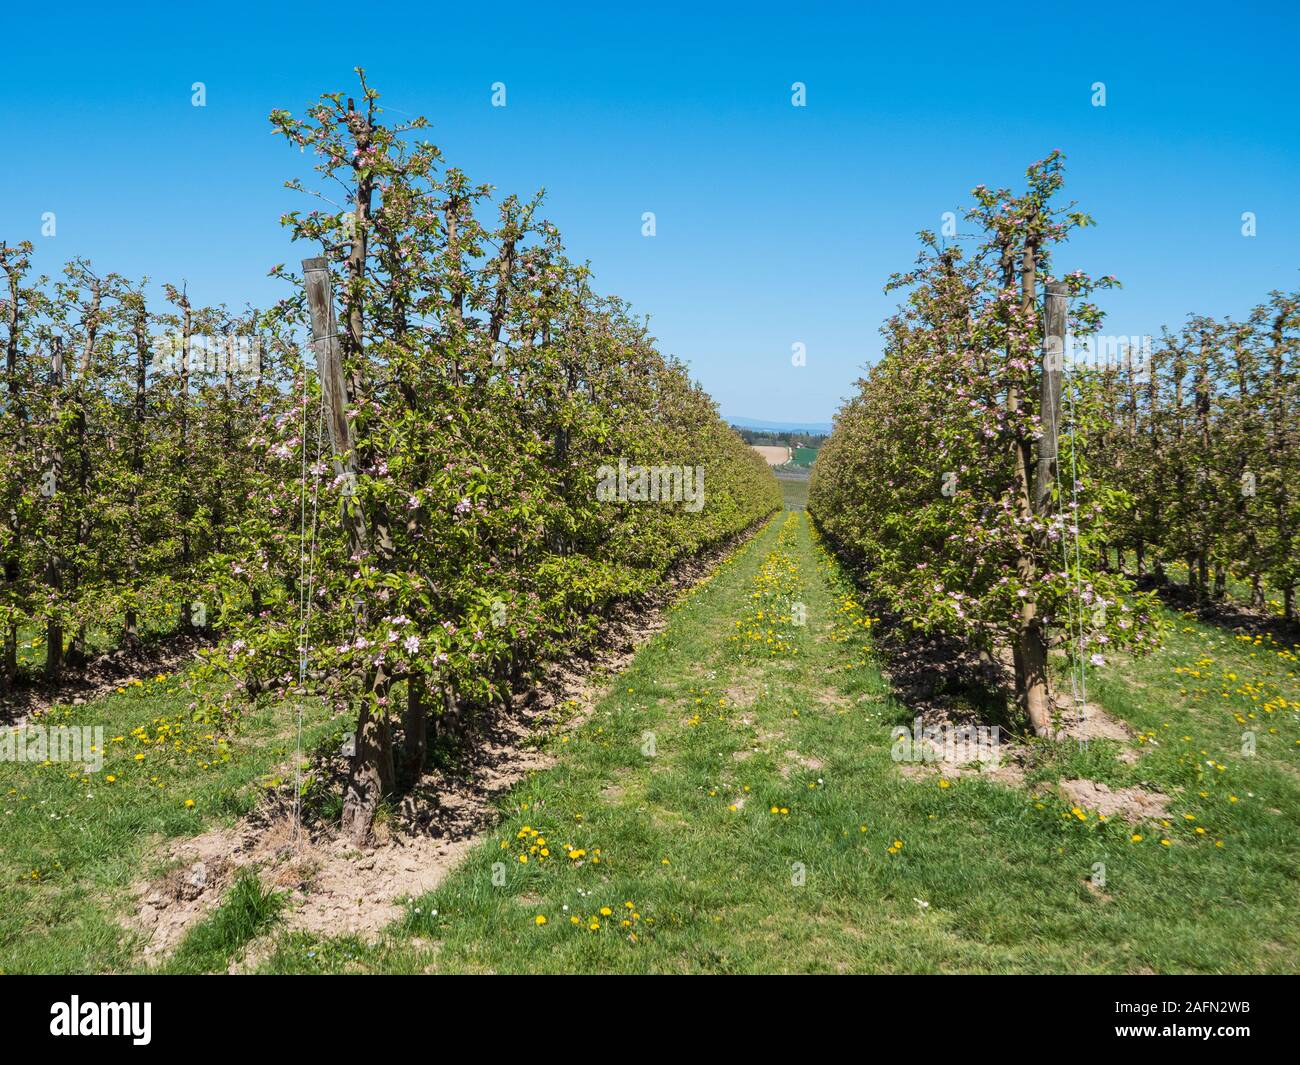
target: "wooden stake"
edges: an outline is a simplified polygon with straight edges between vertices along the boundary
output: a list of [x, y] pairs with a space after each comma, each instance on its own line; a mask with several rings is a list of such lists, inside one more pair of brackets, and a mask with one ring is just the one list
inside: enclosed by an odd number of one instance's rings
[[362, 512], [349, 494], [356, 486], [355, 440], [346, 414], [348, 398], [342, 364], [342, 357], [332, 291], [332, 281], [326, 258], [303, 259], [304, 278], [311, 320], [313, 345], [333, 454], [336, 474], [343, 478], [345, 499], [344, 518], [353, 555], [363, 556], [369, 543]]
[[1050, 514], [1053, 488], [1057, 478], [1059, 448], [1058, 444], [1061, 396], [1069, 291], [1067, 283], [1054, 281], [1047, 284], [1044, 342], [1039, 406], [1042, 435], [1039, 439], [1035, 491], [1035, 513], [1041, 517]]

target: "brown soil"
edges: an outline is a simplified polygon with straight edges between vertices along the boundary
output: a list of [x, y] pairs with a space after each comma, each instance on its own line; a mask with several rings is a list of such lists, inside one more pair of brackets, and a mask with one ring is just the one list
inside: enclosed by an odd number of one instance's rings
[[1082, 741], [1093, 739], [1103, 739], [1114, 740], [1125, 745], [1132, 742], [1134, 734], [1126, 724], [1111, 715], [1102, 707], [1094, 703], [1077, 701], [1071, 695], [1057, 694], [1058, 725], [1054, 735], [1058, 738], [1072, 738]]
[[743, 709], [753, 704], [759, 694], [758, 690], [754, 685], [747, 683], [743, 684], [733, 684], [726, 689], [726, 696], [728, 700], [728, 704], [731, 709]]
[[761, 445], [751, 445], [752, 449], [760, 454], [769, 465], [780, 465], [788, 462], [791, 456], [790, 450], [787, 446]]
[[456, 841], [376, 833], [377, 845], [368, 852], [359, 852], [332, 832], [312, 837], [284, 818], [265, 826], [249, 821], [230, 829], [215, 829], [171, 846], [169, 856], [177, 865], [162, 878], [136, 887], [137, 912], [127, 925], [144, 936], [143, 955], [151, 963], [171, 953], [191, 928], [215, 908], [240, 869], [255, 868], [265, 884], [289, 892], [290, 903], [285, 922], [289, 929], [334, 935], [370, 933], [402, 916], [399, 899], [418, 896], [434, 888], [475, 841], [468, 838]]
[[1131, 787], [1113, 790], [1104, 784], [1086, 779], [1061, 780], [1057, 789], [1065, 800], [1084, 809], [1111, 817], [1117, 816], [1132, 822], [1157, 819], [1167, 816], [1168, 796], [1138, 787]]
[[915, 780], [974, 778], [990, 780], [1008, 787], [1022, 786], [1027, 772], [1022, 760], [1025, 749], [1003, 743], [998, 764], [986, 763], [957, 764], [951, 761], [941, 759], [935, 762], [899, 763], [898, 767], [902, 776]]

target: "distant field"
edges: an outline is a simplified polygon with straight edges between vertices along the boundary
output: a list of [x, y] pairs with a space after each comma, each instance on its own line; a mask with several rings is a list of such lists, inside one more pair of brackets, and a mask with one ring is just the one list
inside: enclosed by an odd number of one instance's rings
[[751, 445], [765, 460], [770, 465], [781, 465], [790, 460], [790, 449], [786, 446], [756, 445]]
[[794, 463], [800, 466], [811, 467], [815, 461], [818, 453], [818, 449], [809, 447], [795, 447], [793, 458]]

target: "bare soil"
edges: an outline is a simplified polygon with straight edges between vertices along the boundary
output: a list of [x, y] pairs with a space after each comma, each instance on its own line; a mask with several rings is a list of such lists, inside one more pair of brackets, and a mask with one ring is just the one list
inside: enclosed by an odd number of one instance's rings
[[1104, 784], [1086, 779], [1062, 780], [1058, 786], [1059, 793], [1067, 801], [1084, 809], [1111, 817], [1119, 817], [1132, 822], [1158, 819], [1167, 816], [1169, 797], [1160, 793], [1137, 787], [1131, 787], [1113, 790]]

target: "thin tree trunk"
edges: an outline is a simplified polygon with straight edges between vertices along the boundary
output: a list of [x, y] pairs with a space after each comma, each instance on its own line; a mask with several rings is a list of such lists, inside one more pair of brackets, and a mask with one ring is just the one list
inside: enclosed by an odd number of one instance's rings
[[[63, 360], [62, 339], [55, 338], [50, 381], [52, 391], [51, 418], [54, 441], [50, 468], [57, 495], [62, 477], [63, 457], [60, 438], [59, 415], [63, 385]], [[56, 616], [47, 619], [45, 676], [48, 683], [57, 684], [62, 676], [64, 629]], [[62, 575], [62, 564], [57, 545], [58, 541], [55, 537], [46, 564], [46, 581], [56, 609], [61, 605]], [[51, 506], [58, 506], [57, 502], [51, 500]]]
[[[1271, 348], [1270, 371], [1271, 429], [1271, 450], [1280, 474], [1274, 497], [1275, 526], [1277, 559], [1285, 566], [1289, 566], [1293, 558], [1293, 527], [1290, 518], [1290, 478], [1294, 465], [1291, 461], [1294, 436], [1287, 431], [1288, 420], [1295, 417], [1286, 376], [1285, 345], [1285, 333], [1287, 314], [1284, 308], [1274, 318], [1270, 336]], [[1285, 621], [1295, 620], [1294, 585], [1287, 583], [1282, 590]]]
[[[187, 472], [189, 460], [188, 451], [188, 408], [190, 377], [190, 344], [193, 326], [192, 310], [186, 294], [183, 298], [183, 324], [180, 386], [179, 391], [179, 444], [178, 455], [180, 466], [178, 473], [180, 479], [179, 517], [181, 525], [181, 549], [180, 566], [182, 585], [189, 580], [192, 558], [190, 536], [191, 503], [188, 488]], [[179, 615], [180, 630], [184, 633], [192, 632], [192, 606], [187, 589], [183, 589]]]
[[[383, 797], [392, 793], [394, 784], [393, 756], [390, 729], [385, 715], [372, 713], [367, 700], [359, 710], [354, 752], [345, 789], [342, 820], [343, 831], [356, 847], [366, 847], [370, 841], [375, 817]], [[387, 691], [387, 682], [376, 680], [375, 692]]]
[[3, 658], [3, 683], [0, 691], [7, 692], [14, 690], [17, 679], [17, 626], [10, 625], [4, 635]]
[[[15, 438], [5, 442], [12, 447], [13, 454], [22, 454], [26, 445], [22, 430], [26, 418], [18, 375], [20, 327], [23, 316], [23, 292], [19, 280], [29, 264], [23, 250], [30, 251], [28, 244], [13, 249], [0, 242], [0, 255], [6, 275], [8, 298], [5, 302], [7, 334], [6, 343], [6, 420], [11, 420]], [[15, 605], [20, 597], [21, 564], [19, 558], [20, 532], [18, 486], [14, 484], [9, 486], [5, 501], [6, 518], [9, 524], [10, 546], [0, 565], [4, 577], [6, 597], [9, 605]], [[17, 679], [17, 620], [4, 628], [3, 647], [0, 651], [0, 692], [6, 693], [13, 690]]]
[[[1024, 437], [1013, 442], [1015, 505], [1023, 527], [1029, 527], [1035, 512], [1045, 512], [1048, 508], [1056, 460], [1056, 427], [1061, 367], [1052, 368], [1052, 355], [1049, 350], [1041, 378], [1040, 415], [1050, 426], [1040, 442], [1035, 482], [1030, 480], [1032, 442]], [[1030, 592], [1022, 601], [1017, 639], [1017, 670], [1022, 706], [1037, 736], [1050, 734], [1052, 705], [1047, 670], [1047, 643], [1043, 620], [1038, 611], [1035, 596]], [[1023, 249], [1021, 269], [1021, 306], [1024, 313], [1032, 311], [1036, 297], [1036, 244], [1030, 239]], [[1022, 587], [1031, 589], [1037, 584], [1037, 568], [1032, 539], [1025, 539], [1018, 552], [1017, 573]], [[1013, 386], [1008, 393], [1008, 410], [1015, 414], [1021, 404], [1019, 390]], [[1064, 302], [1060, 306], [1062, 333], [1064, 326]]]
[[[141, 292], [138, 307], [134, 308], [133, 328], [136, 352], [136, 374], [132, 420], [131, 461], [131, 481], [128, 493], [128, 575], [133, 595], [138, 593], [140, 582], [140, 559], [143, 549], [139, 497], [144, 474], [144, 447], [147, 389], [147, 370], [149, 349], [147, 308]], [[133, 649], [139, 646], [138, 618], [135, 610], [131, 608], [126, 611], [124, 627], [124, 643]]]
[[428, 717], [422, 679], [412, 676], [408, 681], [406, 710], [403, 717], [404, 777], [408, 787], [418, 783], [426, 764], [428, 737]]

